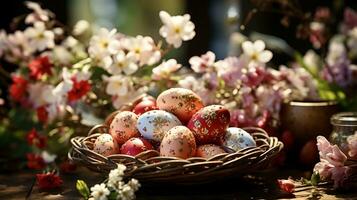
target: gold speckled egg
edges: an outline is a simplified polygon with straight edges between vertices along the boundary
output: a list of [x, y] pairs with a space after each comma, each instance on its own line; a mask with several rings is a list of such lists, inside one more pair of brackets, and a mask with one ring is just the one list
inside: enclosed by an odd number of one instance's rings
[[160, 147], [160, 155], [163, 156], [176, 157], [184, 159], [186, 159], [195, 155], [196, 153], [196, 144], [195, 139], [193, 134], [187, 127], [183, 126], [176, 126], [169, 130], [162, 140]]
[[194, 114], [203, 107], [203, 103], [200, 97], [192, 91], [188, 89], [180, 88], [172, 88], [170, 89], [165, 91], [160, 94], [157, 99], [157, 105], [160, 110], [164, 110], [172, 113], [180, 119], [182, 123], [185, 123], [189, 121], [193, 114]]
[[111, 123], [110, 122], [109, 132], [113, 137], [117, 143], [121, 145], [131, 138], [133, 137], [137, 137], [139, 135], [138, 131], [136, 127], [138, 117], [135, 113], [128, 111], [122, 111], [117, 114], [113, 119]]
[[196, 156], [206, 158], [210, 158], [214, 156], [219, 154], [226, 153], [224, 149], [221, 147], [217, 145], [213, 144], [204, 144], [206, 145], [201, 145], [197, 147]]
[[95, 152], [104, 156], [108, 156], [114, 154], [119, 153], [119, 147], [117, 143], [117, 142], [114, 141], [113, 137], [109, 134], [103, 134], [99, 136], [98, 136], [94, 143], [93, 150]]

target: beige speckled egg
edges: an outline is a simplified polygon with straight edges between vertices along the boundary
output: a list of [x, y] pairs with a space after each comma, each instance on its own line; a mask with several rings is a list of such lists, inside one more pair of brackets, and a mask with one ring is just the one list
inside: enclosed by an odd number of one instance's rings
[[109, 134], [103, 134], [99, 136], [98, 136], [94, 143], [93, 150], [95, 152], [104, 156], [108, 156], [114, 154], [119, 153], [119, 147], [117, 143], [117, 142], [114, 141], [113, 137]]
[[162, 140], [160, 147], [160, 155], [163, 156], [176, 157], [184, 159], [194, 156], [196, 153], [196, 144], [195, 139], [193, 134], [187, 127], [183, 126], [176, 126], [169, 130]]
[[217, 145], [213, 144], [204, 144], [206, 145], [201, 145], [197, 147], [196, 156], [206, 158], [210, 158], [214, 156], [219, 154], [226, 153], [223, 148]]
[[252, 136], [249, 133], [242, 129], [234, 127], [231, 127], [227, 129], [223, 140], [223, 146], [229, 147], [230, 148], [236, 151], [249, 147], [255, 147], [256, 145], [256, 143]]
[[192, 91], [188, 89], [180, 88], [172, 88], [170, 89], [165, 91], [160, 94], [157, 99], [157, 105], [160, 110], [164, 110], [172, 113], [180, 119], [182, 123], [185, 123], [189, 121], [193, 114], [194, 114], [203, 107], [203, 103], [200, 97]]
[[170, 113], [162, 110], [153, 110], [151, 111], [146, 112], [139, 117], [137, 123], [137, 128], [141, 134], [144, 138], [149, 140], [153, 140], [160, 143], [166, 133], [172, 128], [181, 124], [180, 120], [177, 117]]
[[138, 117], [135, 113], [128, 111], [122, 111], [117, 114], [113, 119], [111, 123], [110, 122], [109, 132], [113, 137], [117, 143], [121, 145], [131, 138], [139, 135], [138, 131], [136, 127]]

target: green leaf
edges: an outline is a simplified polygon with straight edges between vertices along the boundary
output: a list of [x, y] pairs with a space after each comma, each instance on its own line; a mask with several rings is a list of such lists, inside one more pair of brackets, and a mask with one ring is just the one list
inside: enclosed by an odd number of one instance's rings
[[314, 172], [311, 177], [311, 185], [316, 186], [317, 186], [320, 181], [320, 177], [319, 173], [315, 172]]
[[114, 200], [118, 199], [117, 196], [118, 198], [118, 193], [117, 192], [113, 190], [113, 192], [112, 190], [108, 197], [108, 200]]
[[88, 199], [90, 195], [90, 192], [88, 187], [86, 183], [82, 180], [77, 180], [76, 185], [76, 187], [79, 193], [86, 199]]

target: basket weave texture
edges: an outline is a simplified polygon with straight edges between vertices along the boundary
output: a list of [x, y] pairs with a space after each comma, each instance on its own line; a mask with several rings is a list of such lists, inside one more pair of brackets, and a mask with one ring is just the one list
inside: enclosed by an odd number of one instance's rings
[[[108, 125], [115, 114], [121, 111], [118, 111], [111, 114], [102, 125], [97, 125], [90, 130], [87, 137], [75, 137], [71, 139], [72, 147], [68, 154], [69, 159], [77, 163], [79, 163], [94, 171], [102, 173], [107, 173], [112, 169], [116, 168], [117, 163], [123, 164], [128, 168], [125, 172], [125, 177], [135, 178], [143, 182], [162, 183], [191, 184], [209, 182], [229, 177], [241, 176], [259, 171], [266, 168], [272, 160], [283, 148], [283, 144], [275, 137], [269, 137], [265, 131], [259, 128], [250, 127], [243, 129], [251, 134], [256, 142], [257, 147], [250, 147], [234, 152], [226, 148], [227, 153], [217, 155], [208, 159], [200, 157], [194, 157], [187, 159], [182, 159], [174, 157], [162, 157], [157, 150], [149, 150], [134, 156], [119, 154], [112, 155], [105, 157], [93, 151], [93, 145], [97, 137], [103, 133], [108, 133]], [[123, 107], [119, 110], [131, 110], [132, 106], [139, 100]]]

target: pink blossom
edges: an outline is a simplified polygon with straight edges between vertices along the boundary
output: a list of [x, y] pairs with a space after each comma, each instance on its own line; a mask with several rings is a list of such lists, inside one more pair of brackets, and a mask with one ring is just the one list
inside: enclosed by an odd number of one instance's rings
[[356, 12], [352, 9], [351, 8], [347, 8], [346, 10], [345, 8], [344, 15], [344, 22], [343, 26], [344, 25], [343, 29], [347, 32], [348, 30], [352, 29], [357, 26], [357, 12]]
[[346, 160], [347, 160], [347, 156], [341, 151], [337, 145], [331, 145], [329, 141], [324, 137], [322, 136], [318, 136], [317, 139], [317, 145], [319, 152], [320, 157], [321, 161], [323, 159], [327, 161], [334, 166], [343, 166]]
[[332, 147], [329, 141], [323, 136], [317, 136], [317, 145], [319, 152], [320, 157], [321, 159], [325, 159], [326, 158], [326, 154], [330, 153], [331, 151], [332, 153]]
[[215, 55], [213, 52], [209, 51], [207, 53], [200, 56], [201, 57], [195, 56], [190, 58], [189, 63], [191, 64], [191, 68], [192, 68], [194, 72], [199, 73], [205, 72], [208, 71], [209, 67], [212, 67], [214, 63], [215, 59]]
[[336, 188], [340, 187], [344, 185], [346, 180], [348, 179], [349, 171], [350, 168], [346, 166], [343, 166], [339, 167], [335, 167], [331, 169], [331, 178], [334, 182], [334, 187]]
[[323, 159], [321, 159], [321, 161], [315, 165], [313, 170], [314, 172], [318, 172], [318, 173], [320, 176], [322, 180], [326, 180], [330, 178], [331, 176], [331, 169], [335, 167], [327, 161]]
[[347, 141], [349, 150], [348, 155], [355, 158], [357, 157], [357, 132], [356, 130], [355, 134], [347, 137]]
[[332, 152], [327, 153], [326, 156], [326, 160], [333, 165], [337, 167], [340, 166], [344, 166], [345, 161], [347, 160], [347, 156], [341, 151], [337, 145], [333, 145], [332, 148]]

